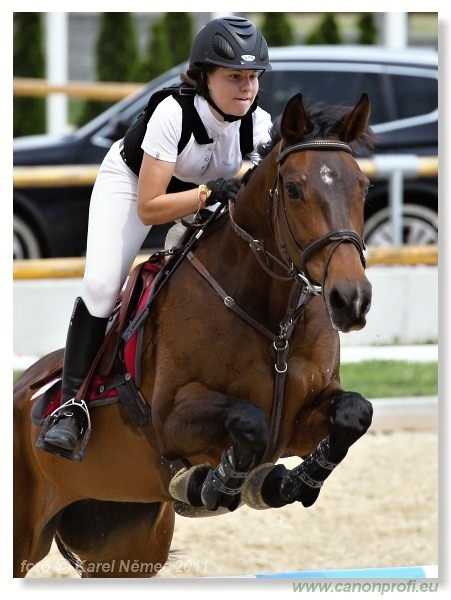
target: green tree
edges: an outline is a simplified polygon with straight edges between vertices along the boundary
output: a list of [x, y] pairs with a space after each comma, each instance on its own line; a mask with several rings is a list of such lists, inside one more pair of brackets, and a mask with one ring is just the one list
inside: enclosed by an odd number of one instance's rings
[[335, 13], [325, 13], [325, 14], [316, 28], [306, 37], [305, 42], [307, 44], [340, 44], [344, 42], [338, 26]]
[[266, 13], [262, 24], [261, 31], [267, 42], [269, 47], [284, 46], [292, 45], [294, 42], [294, 28], [287, 14], [283, 12], [269, 12]]
[[375, 21], [374, 13], [362, 13], [357, 21], [357, 27], [359, 32], [358, 41], [359, 44], [376, 44], [378, 36], [378, 32]]
[[[124, 82], [133, 81], [134, 72], [138, 57], [137, 33], [133, 14], [128, 12], [102, 13], [99, 35], [96, 43], [97, 73], [97, 80], [107, 82]], [[111, 106], [112, 102], [88, 100], [85, 104], [79, 124], [80, 125], [90, 120]]]
[[168, 43], [171, 51], [172, 66], [175, 66], [183, 62], [188, 60], [192, 42], [194, 37], [193, 24], [193, 20], [191, 13], [183, 12], [178, 13], [170, 12], [165, 15], [163, 19], [167, 32]]
[[135, 80], [146, 82], [173, 67], [183, 62], [188, 60], [193, 36], [193, 21], [192, 16], [188, 13], [180, 12], [182, 13], [167, 13], [158, 20], [150, 24], [149, 31], [149, 35], [147, 47], [144, 58], [140, 61], [135, 72]]
[[151, 23], [149, 30], [149, 35], [146, 54], [143, 60], [139, 61], [138, 65], [135, 71], [135, 79], [138, 81], [146, 82], [161, 74], [173, 66], [167, 28], [163, 18]]
[[[24, 12], [19, 12], [13, 14], [13, 77], [45, 78], [45, 58], [43, 46], [43, 18], [42, 13]], [[46, 98], [36, 98], [16, 96], [13, 99], [13, 137], [44, 133], [46, 129]]]

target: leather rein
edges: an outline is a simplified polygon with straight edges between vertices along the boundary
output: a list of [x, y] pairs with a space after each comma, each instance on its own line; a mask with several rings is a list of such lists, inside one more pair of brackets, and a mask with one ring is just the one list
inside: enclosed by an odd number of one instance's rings
[[[200, 261], [190, 252], [186, 255], [190, 262], [222, 299], [226, 307], [233, 311], [241, 318], [272, 341], [271, 352], [274, 359], [275, 377], [268, 443], [261, 461], [263, 463], [271, 460], [276, 449], [283, 408], [284, 387], [288, 368], [286, 361], [289, 349], [289, 340], [299, 318], [309, 300], [315, 295], [323, 294], [328, 266], [334, 251], [343, 242], [353, 243], [358, 249], [363, 266], [365, 267], [364, 248], [363, 240], [357, 232], [347, 229], [333, 231], [319, 238], [303, 249], [297, 242], [293, 234], [288, 220], [283, 192], [279, 193], [281, 183], [280, 166], [288, 155], [294, 152], [309, 150], [330, 150], [352, 152], [351, 147], [346, 143], [339, 141], [320, 140], [298, 143], [279, 150], [277, 161], [277, 170], [274, 187], [270, 192], [270, 200], [276, 208], [274, 213], [276, 217], [280, 197], [282, 196], [284, 225], [295, 246], [299, 251], [304, 265], [304, 272], [298, 271], [290, 257], [285, 243], [279, 247], [283, 260], [276, 257], [265, 249], [263, 241], [255, 239], [234, 221], [231, 211], [229, 211], [230, 223], [236, 234], [248, 243], [260, 266], [274, 279], [285, 281], [294, 281], [285, 315], [279, 325], [279, 330], [277, 334], [271, 331], [239, 307], [233, 298], [227, 294]], [[307, 270], [306, 263], [311, 256], [330, 243], [333, 243], [326, 257], [324, 272], [321, 286], [314, 283]], [[282, 275], [271, 268], [271, 262], [286, 273]], [[274, 218], [281, 240], [279, 219]]]

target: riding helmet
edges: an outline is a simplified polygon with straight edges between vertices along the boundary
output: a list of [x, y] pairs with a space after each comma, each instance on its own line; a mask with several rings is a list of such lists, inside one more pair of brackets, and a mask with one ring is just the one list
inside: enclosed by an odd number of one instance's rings
[[191, 66], [209, 64], [233, 69], [270, 70], [271, 66], [269, 59], [268, 46], [264, 37], [254, 23], [242, 17], [229, 16], [212, 20], [203, 27], [197, 34], [193, 42], [189, 62]]

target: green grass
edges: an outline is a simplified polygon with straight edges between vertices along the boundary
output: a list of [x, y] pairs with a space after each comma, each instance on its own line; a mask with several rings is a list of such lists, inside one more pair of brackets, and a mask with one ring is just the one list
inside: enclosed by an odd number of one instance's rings
[[438, 366], [436, 362], [427, 363], [396, 361], [380, 361], [364, 361], [360, 363], [346, 363], [341, 365], [341, 381], [344, 388], [351, 391], [356, 391], [368, 398], [435, 396], [438, 392]]
[[[343, 387], [347, 390], [358, 392], [368, 398], [378, 398], [428, 396], [435, 396], [438, 392], [438, 367], [436, 362], [426, 363], [420, 363], [400, 361], [364, 361], [360, 363], [345, 363], [341, 365], [341, 379]], [[14, 372], [14, 380], [19, 376], [21, 372]]]

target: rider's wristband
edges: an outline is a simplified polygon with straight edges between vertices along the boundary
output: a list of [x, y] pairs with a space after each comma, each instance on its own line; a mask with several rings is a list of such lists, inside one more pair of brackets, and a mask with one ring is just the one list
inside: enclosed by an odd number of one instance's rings
[[206, 207], [206, 204], [207, 200], [211, 194], [211, 190], [204, 184], [202, 184], [198, 186], [198, 192], [197, 196], [199, 203], [200, 204], [204, 207]]

